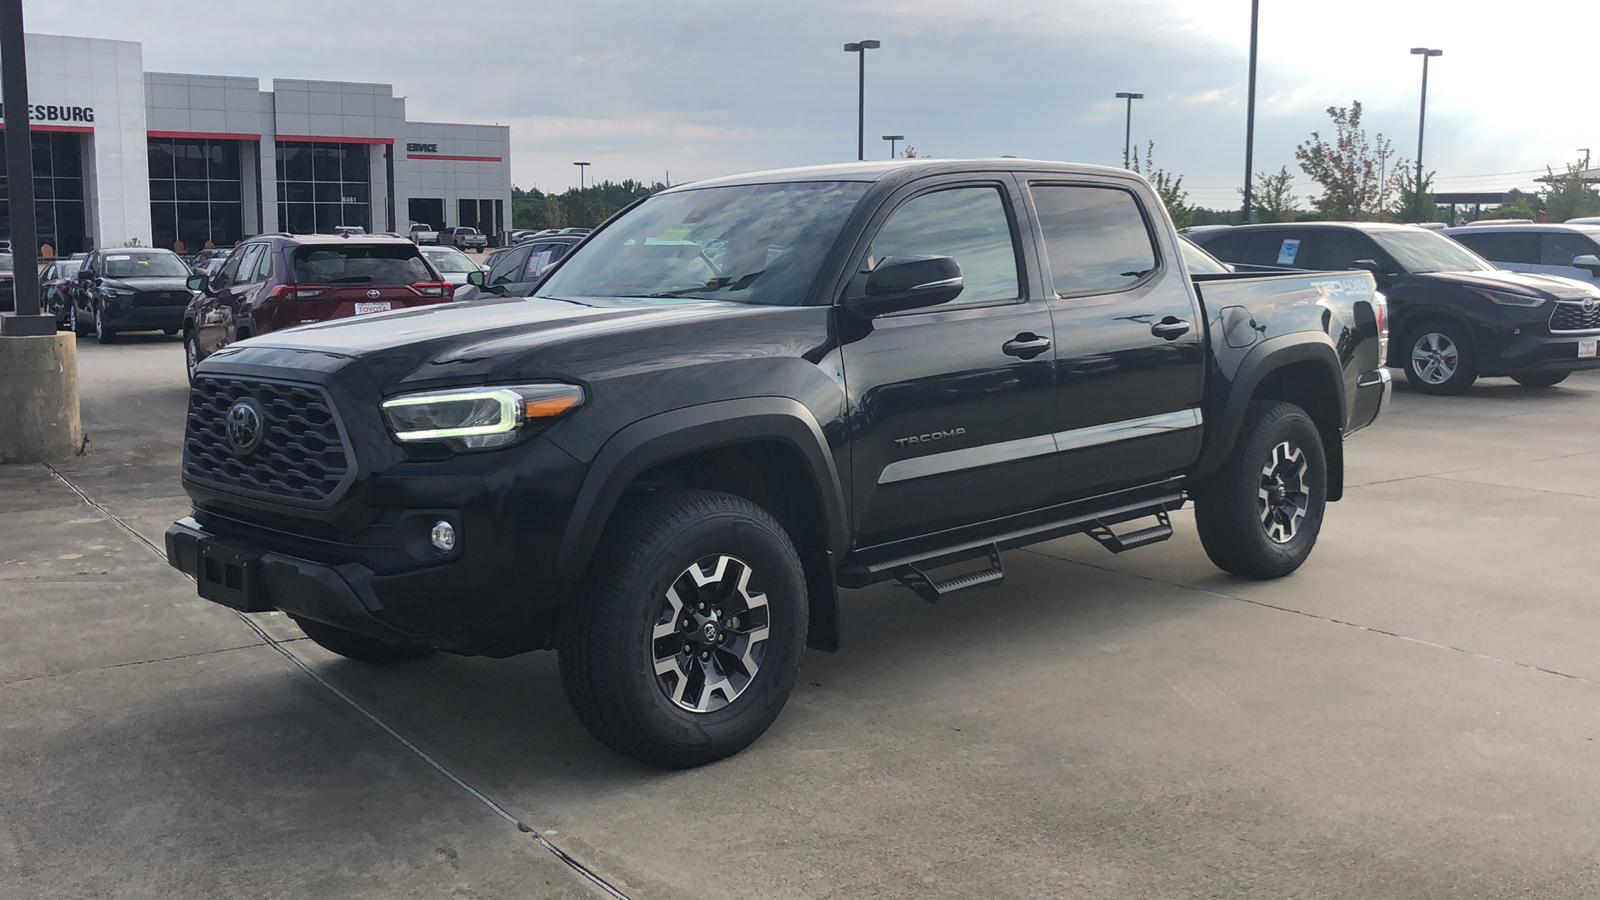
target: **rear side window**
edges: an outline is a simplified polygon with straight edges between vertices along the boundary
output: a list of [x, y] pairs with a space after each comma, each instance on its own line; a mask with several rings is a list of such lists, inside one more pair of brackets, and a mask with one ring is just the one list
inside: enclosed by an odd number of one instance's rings
[[1452, 234], [1451, 237], [1484, 258], [1495, 262], [1534, 265], [1541, 259], [1538, 233], [1512, 233], [1506, 232], [1490, 233], [1486, 231], [1479, 233]]
[[1312, 255], [1307, 257], [1303, 252], [1300, 267], [1328, 270], [1342, 270], [1353, 269], [1355, 260], [1370, 260], [1384, 266], [1386, 256], [1371, 239], [1361, 233], [1345, 231], [1323, 231], [1314, 234], [1315, 242]]
[[435, 277], [412, 244], [341, 244], [300, 246], [293, 252], [292, 261], [295, 282], [301, 284], [410, 284], [432, 281]]
[[955, 305], [1018, 299], [1020, 294], [1017, 254], [1009, 218], [998, 189], [991, 187], [963, 187], [941, 190], [915, 197], [896, 210], [874, 238], [870, 252], [873, 266], [879, 260], [894, 255], [925, 254], [953, 257], [960, 267], [965, 286]]
[[1156, 268], [1156, 255], [1147, 224], [1132, 193], [1116, 188], [1076, 186], [1032, 185], [1030, 189], [1040, 221], [1053, 288], [1057, 296], [1110, 292], [1132, 286]]

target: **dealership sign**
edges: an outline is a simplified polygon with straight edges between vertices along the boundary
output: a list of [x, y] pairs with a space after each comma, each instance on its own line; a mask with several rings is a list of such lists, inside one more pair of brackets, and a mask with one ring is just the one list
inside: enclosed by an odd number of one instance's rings
[[[37, 122], [70, 122], [93, 123], [95, 119], [94, 107], [47, 105], [29, 105], [29, 120]], [[4, 120], [5, 116], [3, 104], [0, 104], [0, 121]]]
[[409, 153], [438, 153], [438, 143], [406, 143], [406, 151]]

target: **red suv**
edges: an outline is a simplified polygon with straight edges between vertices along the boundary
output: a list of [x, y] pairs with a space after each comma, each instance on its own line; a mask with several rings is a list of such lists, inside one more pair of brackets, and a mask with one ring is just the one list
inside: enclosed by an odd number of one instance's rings
[[191, 378], [199, 361], [235, 341], [299, 325], [416, 306], [449, 302], [455, 288], [426, 261], [416, 246], [407, 239], [373, 236], [293, 235], [280, 233], [255, 237], [237, 247], [214, 276], [192, 275], [187, 286], [200, 292], [186, 312], [183, 324], [187, 368]]

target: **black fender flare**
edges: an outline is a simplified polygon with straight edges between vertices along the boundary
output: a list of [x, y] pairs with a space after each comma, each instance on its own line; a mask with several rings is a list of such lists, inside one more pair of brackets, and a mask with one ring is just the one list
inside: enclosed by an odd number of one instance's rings
[[1317, 332], [1299, 332], [1276, 337], [1260, 343], [1247, 354], [1233, 375], [1225, 404], [1215, 415], [1209, 415], [1200, 457], [1194, 469], [1194, 476], [1202, 477], [1219, 469], [1230, 455], [1237, 441], [1247, 409], [1262, 381], [1273, 372], [1291, 364], [1309, 361], [1321, 363], [1339, 404], [1335, 434], [1325, 436], [1325, 447], [1329, 468], [1329, 500], [1336, 500], [1342, 493], [1342, 436], [1349, 414], [1349, 398], [1345, 391], [1337, 352], [1327, 336]]

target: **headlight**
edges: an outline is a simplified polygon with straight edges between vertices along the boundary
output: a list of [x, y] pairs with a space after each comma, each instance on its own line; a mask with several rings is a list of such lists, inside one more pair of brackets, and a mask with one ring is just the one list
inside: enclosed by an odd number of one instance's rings
[[1545, 302], [1545, 298], [1499, 292], [1490, 290], [1479, 290], [1474, 292], [1497, 304], [1518, 307], [1536, 307]]
[[582, 389], [574, 385], [549, 383], [525, 386], [451, 390], [403, 395], [382, 403], [383, 414], [396, 440], [402, 443], [435, 442], [459, 451], [497, 448], [511, 444], [580, 405], [584, 398]]

